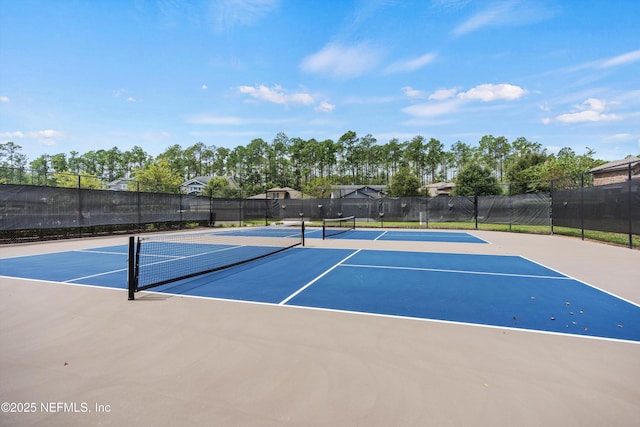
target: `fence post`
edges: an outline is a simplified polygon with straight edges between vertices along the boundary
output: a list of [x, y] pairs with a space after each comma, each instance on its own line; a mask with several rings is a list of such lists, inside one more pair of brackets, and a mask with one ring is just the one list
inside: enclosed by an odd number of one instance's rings
[[426, 216], [425, 220], [426, 224], [426, 228], [429, 229], [429, 197], [428, 192], [425, 196], [425, 216]]
[[142, 214], [141, 201], [140, 184], [137, 180], [136, 182], [137, 206], [137, 219], [138, 231], [140, 231], [142, 227]]
[[179, 228], [182, 229], [184, 228], [183, 217], [183, 212], [184, 208], [183, 203], [183, 194], [181, 193], [179, 193], [179, 224], [180, 222]]
[[550, 230], [551, 235], [555, 234], [554, 233], [553, 208], [553, 197], [554, 190], [553, 185], [554, 181], [550, 179], [549, 184], [549, 194], [550, 198], [549, 207]]
[[581, 173], [581, 181], [580, 202], [580, 208], [581, 230], [581, 238], [584, 242], [584, 235], [585, 237], [584, 228], [584, 173]]
[[632, 215], [633, 211], [632, 206], [632, 191], [631, 187], [632, 180], [631, 182], [632, 176], [632, 165], [631, 161], [628, 165], [628, 182], [627, 180], [628, 186], [628, 220], [629, 242], [629, 248], [633, 250], [633, 241], [632, 237], [633, 233], [632, 220]]
[[513, 213], [512, 194], [512, 188], [511, 183], [508, 183], [508, 190], [509, 210], [509, 231], [512, 232]]
[[478, 228], [478, 189], [477, 185], [474, 189], [474, 208], [475, 226], [476, 231]]
[[130, 235], [128, 246], [128, 290], [128, 300], [134, 300], [135, 298], [134, 294], [136, 286], [135, 267], [135, 237]]
[[82, 202], [81, 179], [81, 175], [78, 175], [78, 184], [77, 188], [78, 202], [78, 229], [79, 237], [82, 237], [83, 220], [82, 209], [83, 209]]

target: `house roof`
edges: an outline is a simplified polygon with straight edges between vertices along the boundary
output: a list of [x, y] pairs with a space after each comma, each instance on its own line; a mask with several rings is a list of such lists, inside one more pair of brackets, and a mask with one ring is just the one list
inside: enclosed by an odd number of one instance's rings
[[426, 185], [426, 188], [437, 189], [451, 189], [455, 187], [455, 183], [449, 182], [437, 182], [439, 183], [434, 183]]
[[230, 187], [236, 190], [238, 187], [233, 177], [227, 176], [220, 176], [222, 177], [214, 176], [196, 176], [182, 183], [181, 186], [184, 187], [197, 183], [206, 186], [213, 178], [222, 178], [226, 179], [229, 183]]
[[331, 192], [333, 197], [340, 198], [344, 198], [359, 194], [364, 195], [371, 198], [376, 198], [381, 196], [379, 195], [386, 190], [386, 185], [336, 185], [331, 187]]
[[627, 158], [606, 163], [600, 166], [594, 168], [589, 171], [591, 173], [596, 173], [616, 171], [627, 170], [630, 164], [634, 168], [640, 164], [640, 158], [637, 157]]
[[249, 199], [264, 199], [267, 193], [278, 193], [283, 192], [288, 193], [290, 199], [298, 199], [302, 198], [302, 193], [299, 191], [289, 187], [275, 187], [268, 189], [264, 192], [257, 194], [253, 196], [249, 197]]

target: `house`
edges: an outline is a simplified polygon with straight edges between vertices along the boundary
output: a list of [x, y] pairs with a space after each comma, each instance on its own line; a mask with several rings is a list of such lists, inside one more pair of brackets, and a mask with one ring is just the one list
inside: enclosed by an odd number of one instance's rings
[[331, 198], [352, 198], [375, 199], [379, 199], [385, 196], [386, 190], [386, 185], [336, 185], [331, 188]]
[[426, 185], [425, 188], [429, 196], [432, 197], [444, 195], [445, 196], [450, 196], [452, 192], [455, 187], [455, 183], [445, 182], [435, 183]]
[[594, 179], [594, 185], [602, 185], [623, 182], [629, 179], [629, 171], [631, 174], [631, 179], [640, 178], [640, 158], [635, 157], [624, 159], [610, 162], [594, 168], [589, 171], [592, 175]]
[[[204, 188], [212, 179], [219, 177], [209, 176], [197, 176], [184, 182], [180, 186], [180, 191], [185, 194], [192, 195], [201, 195]], [[235, 190], [239, 189], [239, 187], [233, 178], [229, 176], [222, 177], [227, 180], [230, 188]]]
[[249, 197], [249, 199], [268, 199], [272, 200], [295, 199], [301, 199], [303, 194], [299, 191], [288, 187], [275, 187], [270, 189], [269, 189], [262, 193]]
[[[130, 185], [130, 183], [135, 182], [135, 180], [130, 178], [118, 178], [108, 183], [108, 189], [114, 191], [127, 191], [132, 189]], [[135, 186], [134, 184], [133, 189], [135, 190]]]

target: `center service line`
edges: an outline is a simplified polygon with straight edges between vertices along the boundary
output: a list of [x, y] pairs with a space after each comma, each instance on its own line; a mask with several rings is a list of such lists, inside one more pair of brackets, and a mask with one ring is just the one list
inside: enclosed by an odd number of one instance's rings
[[317, 281], [342, 264], [350, 258], [361, 251], [359, 248], [358, 250], [349, 255], [321, 274], [312, 280], [295, 292], [285, 299], [278, 304], [283, 305], [285, 304], [297, 295]]

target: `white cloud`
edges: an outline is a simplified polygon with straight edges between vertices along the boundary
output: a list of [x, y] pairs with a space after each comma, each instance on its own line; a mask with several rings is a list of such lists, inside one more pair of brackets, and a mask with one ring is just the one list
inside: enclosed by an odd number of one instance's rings
[[322, 101], [315, 109], [316, 111], [325, 112], [330, 112], [334, 110], [336, 106], [325, 101]]
[[558, 115], [556, 118], [559, 122], [566, 123], [598, 122], [619, 120], [621, 117], [615, 114], [605, 114], [610, 105], [617, 104], [614, 102], [609, 102], [599, 99], [593, 98], [589, 98], [580, 105], [576, 106], [575, 108], [580, 111]]
[[41, 145], [50, 146], [56, 145], [58, 139], [64, 138], [65, 134], [59, 131], [48, 129], [49, 130], [33, 131], [25, 133], [20, 131], [0, 133], [0, 138], [9, 140], [16, 139], [29, 139], [34, 140], [41, 144]]
[[424, 98], [425, 94], [424, 92], [413, 88], [410, 86], [406, 86], [401, 88], [401, 89], [407, 97], [414, 98]]
[[247, 94], [254, 98], [277, 104], [286, 105], [296, 104], [309, 105], [315, 103], [312, 95], [303, 92], [295, 93], [288, 93], [279, 85], [277, 85], [272, 88], [262, 85], [257, 85], [255, 86], [239, 86], [238, 89], [240, 93]]
[[509, 3], [505, 3], [501, 4], [493, 5], [492, 6], [474, 15], [455, 28], [453, 32], [455, 35], [460, 36], [474, 31], [486, 26], [495, 25], [499, 24], [507, 19], [506, 13], [511, 9]]
[[458, 93], [458, 98], [466, 100], [479, 100], [485, 102], [500, 100], [515, 100], [525, 95], [527, 91], [518, 86], [507, 84], [483, 84], [475, 87], [466, 92]]
[[205, 84], [204, 83], [201, 87], [201, 90], [207, 90], [208, 88], [209, 87]]
[[300, 66], [303, 71], [310, 73], [327, 75], [334, 78], [343, 79], [353, 78], [362, 75], [376, 66], [380, 61], [382, 54], [379, 50], [371, 47], [366, 43], [362, 43], [350, 46], [346, 46], [335, 43], [327, 45], [318, 52], [306, 57], [302, 62]]
[[3, 103], [9, 103], [10, 101], [9, 97], [5, 96], [0, 96], [0, 102]]
[[603, 68], [607, 68], [616, 66], [625, 65], [631, 63], [640, 61], [640, 50], [635, 50], [603, 61], [599, 66]]
[[419, 57], [397, 62], [392, 64], [388, 67], [387, 67], [386, 71], [390, 73], [403, 72], [407, 72], [414, 71], [421, 68], [430, 63], [438, 56], [434, 53], [428, 53]]
[[127, 102], [136, 102], [136, 99], [132, 97], [127, 97]]
[[588, 110], [579, 112], [563, 114], [556, 117], [557, 120], [564, 123], [596, 122], [603, 121], [610, 121], [617, 120], [621, 118], [614, 114], [603, 114], [600, 112], [593, 110]]
[[458, 90], [457, 88], [454, 88], [450, 89], [441, 89], [437, 90], [428, 97], [429, 100], [445, 100], [451, 98], [455, 96]]
[[45, 139], [58, 138], [63, 136], [63, 133], [58, 131], [52, 130], [42, 130], [44, 131], [29, 132], [27, 135], [30, 137], [37, 139]]
[[25, 137], [23, 133], [19, 131], [14, 131], [16, 132], [6, 132], [0, 133], [0, 138], [9, 140], [14, 139], [21, 139]]
[[518, 86], [507, 84], [483, 84], [475, 87], [465, 92], [458, 93], [458, 88], [440, 89], [429, 95], [428, 99], [430, 102], [409, 106], [402, 109], [403, 112], [421, 118], [427, 118], [445, 115], [459, 112], [461, 108], [473, 101], [480, 101], [485, 102], [501, 100], [516, 100], [528, 92]]
[[487, 7], [475, 14], [459, 25], [453, 30], [453, 34], [457, 36], [461, 36], [486, 27], [497, 26], [515, 26], [526, 25], [548, 19], [556, 14], [557, 10], [545, 7], [543, 3], [535, 0], [520, 0], [516, 1], [493, 2]]

